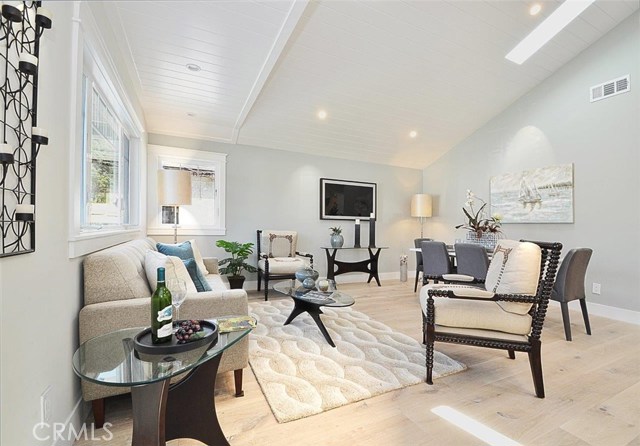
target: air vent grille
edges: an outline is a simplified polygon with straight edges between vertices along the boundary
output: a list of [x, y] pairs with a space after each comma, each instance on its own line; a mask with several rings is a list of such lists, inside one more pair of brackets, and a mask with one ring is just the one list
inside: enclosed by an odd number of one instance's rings
[[590, 101], [593, 102], [613, 96], [622, 93], [630, 91], [630, 76], [627, 75], [622, 77], [591, 87], [590, 92]]

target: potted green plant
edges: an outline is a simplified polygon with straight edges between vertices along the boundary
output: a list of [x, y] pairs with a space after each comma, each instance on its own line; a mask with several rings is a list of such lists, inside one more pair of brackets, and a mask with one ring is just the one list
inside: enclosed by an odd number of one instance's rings
[[242, 244], [238, 242], [231, 242], [223, 240], [218, 240], [215, 246], [222, 248], [232, 256], [224, 259], [219, 262], [219, 266], [228, 265], [220, 268], [220, 273], [227, 275], [231, 289], [242, 289], [245, 278], [242, 274], [243, 270], [251, 272], [256, 272], [257, 268], [245, 262], [252, 253], [253, 243], [246, 243]]
[[331, 234], [330, 242], [332, 247], [335, 248], [339, 248], [343, 246], [344, 240], [343, 236], [341, 234], [342, 230], [340, 226], [336, 226], [338, 227], [331, 227], [330, 230], [331, 231], [330, 236]]

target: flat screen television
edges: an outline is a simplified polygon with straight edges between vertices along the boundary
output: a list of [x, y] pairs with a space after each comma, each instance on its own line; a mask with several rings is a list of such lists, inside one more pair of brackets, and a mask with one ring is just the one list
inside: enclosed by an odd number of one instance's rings
[[360, 219], [367, 220], [372, 216], [376, 219], [377, 205], [377, 187], [376, 183], [372, 183], [322, 178], [320, 180], [320, 218], [326, 220], [351, 220]]

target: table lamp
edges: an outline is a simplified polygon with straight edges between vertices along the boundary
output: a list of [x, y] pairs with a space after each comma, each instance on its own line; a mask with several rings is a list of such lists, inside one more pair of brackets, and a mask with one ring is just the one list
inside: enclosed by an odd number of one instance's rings
[[411, 200], [411, 216], [420, 218], [421, 232], [420, 238], [423, 238], [423, 229], [424, 217], [432, 217], [432, 199], [431, 195], [425, 194], [414, 194]]
[[174, 243], [177, 243], [177, 232], [179, 220], [179, 206], [184, 205], [190, 205], [192, 193], [191, 188], [191, 174], [189, 170], [165, 169], [158, 170], [158, 199], [161, 206], [172, 206], [174, 209], [173, 219], [174, 237]]

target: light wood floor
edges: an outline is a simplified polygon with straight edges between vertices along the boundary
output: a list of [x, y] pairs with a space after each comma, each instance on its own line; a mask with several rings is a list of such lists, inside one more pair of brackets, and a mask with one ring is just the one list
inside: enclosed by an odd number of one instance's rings
[[[593, 336], [586, 335], [580, 313], [571, 311], [573, 342], [565, 342], [559, 306], [551, 306], [543, 332], [543, 364], [546, 399], [535, 398], [527, 355], [519, 352], [514, 362], [502, 351], [436, 343], [436, 349], [466, 364], [468, 371], [434, 381], [434, 386], [418, 384], [303, 419], [282, 424], [276, 422], [250, 368], [245, 369], [245, 398], [233, 398], [233, 374], [218, 380], [216, 399], [218, 415], [224, 432], [233, 446], [250, 445], [323, 445], [409, 446], [422, 445], [480, 445], [484, 443], [430, 411], [433, 407], [444, 405], [457, 410], [523, 445], [640, 445], [640, 327], [593, 316], [591, 320]], [[411, 282], [387, 281], [380, 287], [363, 284], [345, 284], [340, 287], [357, 298], [354, 308], [406, 334], [421, 340], [421, 320], [419, 304]], [[107, 400], [107, 421], [112, 422], [114, 438], [109, 445], [130, 445], [131, 423], [130, 399], [123, 398]], [[202, 444], [191, 440], [173, 440], [171, 446], [189, 446]], [[256, 292], [250, 292], [250, 300], [262, 299]], [[75, 446], [105, 443], [80, 441]], [[271, 299], [286, 298], [273, 293]]]

